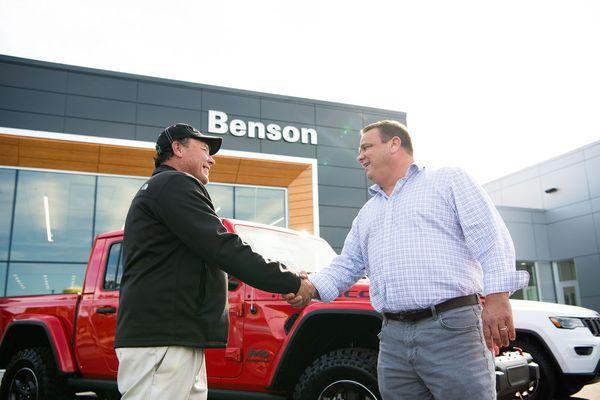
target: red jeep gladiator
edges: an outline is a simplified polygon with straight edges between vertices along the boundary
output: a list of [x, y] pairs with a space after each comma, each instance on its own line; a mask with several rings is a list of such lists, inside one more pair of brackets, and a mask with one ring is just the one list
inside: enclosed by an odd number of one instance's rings
[[[227, 348], [205, 350], [210, 399], [293, 399], [298, 400], [379, 399], [376, 370], [381, 316], [372, 309], [369, 299], [369, 280], [363, 279], [330, 304], [314, 301], [302, 310], [294, 309], [278, 295], [260, 291], [230, 276], [229, 281], [229, 310], [230, 324]], [[72, 399], [75, 392], [93, 391], [102, 399], [118, 398], [116, 379], [118, 363], [113, 346], [122, 270], [122, 231], [100, 234], [94, 242], [82, 288], [66, 288], [59, 294], [0, 298], [0, 368], [6, 369], [1, 384], [1, 399]], [[324, 239], [299, 232], [252, 223], [224, 219], [223, 223], [229, 231], [237, 233], [258, 252], [267, 258], [279, 260], [292, 269], [312, 272], [327, 264], [336, 254]], [[537, 367], [526, 354], [514, 351], [496, 358], [498, 395], [513, 397], [516, 391], [526, 391], [535, 386], [538, 378]]]

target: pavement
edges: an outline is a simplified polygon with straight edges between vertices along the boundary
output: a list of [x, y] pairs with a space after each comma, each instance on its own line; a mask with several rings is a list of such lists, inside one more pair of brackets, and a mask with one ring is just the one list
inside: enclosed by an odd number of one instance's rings
[[[568, 398], [571, 400], [600, 400], [600, 382], [594, 384], [585, 386], [581, 391], [574, 395]], [[82, 395], [77, 397], [76, 400], [95, 399], [95, 396], [92, 394]]]
[[600, 382], [585, 386], [582, 390], [569, 398], [573, 400], [600, 400]]
[[[581, 391], [574, 395], [569, 398], [571, 400], [600, 400], [600, 382], [594, 384], [585, 386]], [[88, 395], [77, 396], [76, 400], [90, 399], [94, 399], [96, 397], [92, 394]]]

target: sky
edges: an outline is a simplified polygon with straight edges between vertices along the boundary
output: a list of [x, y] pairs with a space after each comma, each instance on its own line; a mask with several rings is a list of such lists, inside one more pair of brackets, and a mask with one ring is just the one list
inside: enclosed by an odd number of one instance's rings
[[226, 1], [132, 1], [0, 0], [0, 53], [13, 56], [242, 89], [407, 112], [407, 124], [413, 138], [416, 159], [426, 165], [464, 167], [482, 184], [593, 142], [600, 140], [600, 1], [594, 0], [414, 1], [322, 1]]

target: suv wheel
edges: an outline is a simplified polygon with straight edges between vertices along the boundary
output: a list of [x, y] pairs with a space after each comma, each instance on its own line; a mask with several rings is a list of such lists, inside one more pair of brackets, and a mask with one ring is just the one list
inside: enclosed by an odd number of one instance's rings
[[104, 390], [100, 390], [95, 392], [98, 399], [101, 400], [120, 400], [121, 398], [121, 394], [117, 391]]
[[7, 367], [1, 383], [0, 391], [2, 400], [46, 400], [53, 399], [58, 400], [69, 399], [72, 393], [69, 393], [64, 382], [58, 375], [57, 370], [50, 349], [45, 347], [38, 347], [18, 351], [12, 358]]
[[564, 383], [562, 387], [558, 389], [558, 393], [563, 397], [567, 398], [570, 396], [575, 394], [581, 390], [581, 389], [586, 385], [582, 384]]
[[539, 365], [540, 377], [539, 381], [527, 392], [527, 399], [532, 400], [552, 399], [556, 396], [557, 390], [558, 375], [552, 361], [545, 351], [541, 347], [536, 344], [526, 340], [520, 340], [518, 339], [512, 343], [512, 346], [519, 347], [524, 351], [531, 354], [533, 361]]
[[294, 389], [293, 400], [336, 400], [340, 399], [349, 400], [380, 400], [377, 381], [377, 352], [370, 349], [359, 349], [350, 348], [333, 351], [323, 355], [315, 360], [303, 373]]

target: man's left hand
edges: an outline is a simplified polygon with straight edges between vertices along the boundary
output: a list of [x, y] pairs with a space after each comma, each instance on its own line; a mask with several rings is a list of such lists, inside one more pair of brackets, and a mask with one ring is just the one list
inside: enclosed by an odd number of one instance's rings
[[495, 293], [487, 295], [485, 299], [482, 316], [484, 337], [488, 347], [492, 352], [497, 353], [498, 351], [496, 347], [505, 347], [509, 345], [509, 340], [515, 340], [516, 336], [513, 320], [512, 309], [509, 300], [509, 292]]

